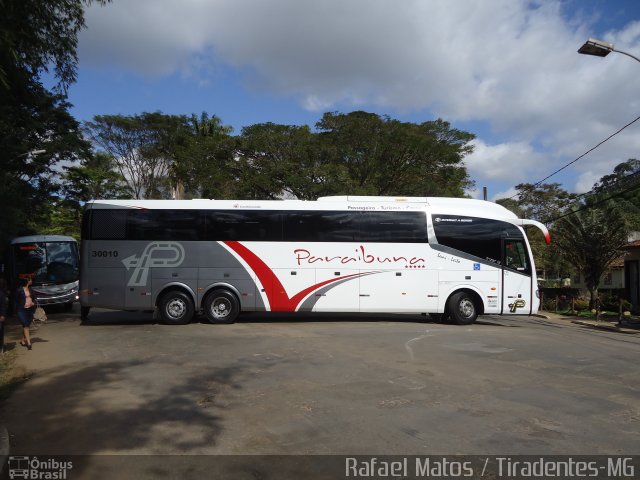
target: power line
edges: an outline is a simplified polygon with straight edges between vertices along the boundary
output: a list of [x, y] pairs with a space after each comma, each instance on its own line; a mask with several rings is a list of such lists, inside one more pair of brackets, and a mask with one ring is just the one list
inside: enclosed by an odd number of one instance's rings
[[[573, 160], [541, 180], [532, 185], [529, 189], [532, 190], [539, 185], [545, 181], [576, 162], [621, 132], [639, 120], [640, 120], [640, 115], [633, 120], [625, 125], [615, 132]], [[517, 193], [507, 199], [511, 199], [515, 197], [520, 195], [520, 193]]]
[[[604, 189], [599, 191], [593, 189], [587, 192], [582, 193], [571, 199], [573, 203], [574, 203], [584, 197], [595, 195], [601, 195], [610, 193], [629, 183], [629, 179], [631, 179], [640, 175], [640, 170], [622, 177], [616, 180], [616, 183], [608, 189]], [[552, 213], [552, 209], [548, 207], [544, 211], [540, 212], [543, 215], [538, 215], [539, 219], [545, 218], [547, 215]], [[546, 220], [545, 223], [551, 223], [562, 217], [557, 217], [557, 218]], [[620, 192], [609, 198], [614, 198], [619, 194], [625, 193], [626, 191]]]
[[615, 194], [608, 197], [600, 200], [593, 203], [583, 205], [582, 207], [578, 209], [564, 214], [555, 218], [548, 223], [554, 222], [560, 219], [565, 217], [595, 206], [620, 196], [626, 193], [636, 189], [640, 187], [640, 183]]

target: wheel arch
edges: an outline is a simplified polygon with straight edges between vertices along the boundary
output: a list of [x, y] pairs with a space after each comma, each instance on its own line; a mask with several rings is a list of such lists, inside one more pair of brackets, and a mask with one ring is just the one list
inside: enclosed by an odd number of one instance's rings
[[470, 286], [460, 286], [451, 290], [447, 295], [444, 304], [443, 310], [445, 314], [449, 313], [448, 311], [449, 299], [455, 294], [459, 292], [464, 292], [471, 296], [478, 311], [478, 315], [483, 315], [485, 310], [484, 302], [480, 293], [474, 288]]
[[198, 306], [197, 296], [191, 287], [183, 283], [177, 282], [170, 282], [172, 283], [165, 284], [162, 288], [156, 295], [153, 301], [154, 306], [158, 307], [159, 303], [161, 299], [167, 292], [172, 290], [181, 291], [189, 296], [193, 302], [194, 305]]

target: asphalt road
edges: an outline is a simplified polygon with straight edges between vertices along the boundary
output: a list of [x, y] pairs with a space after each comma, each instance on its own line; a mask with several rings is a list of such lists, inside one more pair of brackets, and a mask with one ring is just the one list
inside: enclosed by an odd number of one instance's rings
[[471, 327], [433, 323], [422, 317], [384, 316], [282, 316], [246, 315], [235, 325], [190, 324], [182, 327], [155, 324], [150, 313], [130, 313], [93, 310], [90, 325], [80, 325], [78, 312], [50, 312], [50, 321], [35, 332], [32, 352], [17, 345], [17, 328], [10, 331], [8, 343], [18, 349], [17, 365], [34, 373], [1, 407], [1, 422], [10, 430], [12, 455], [99, 454], [418, 454], [640, 454], [640, 336], [598, 331], [566, 323], [531, 317], [486, 317]]

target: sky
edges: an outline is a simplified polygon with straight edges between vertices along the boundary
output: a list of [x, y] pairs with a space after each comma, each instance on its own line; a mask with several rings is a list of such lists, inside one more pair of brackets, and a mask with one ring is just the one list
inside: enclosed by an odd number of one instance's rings
[[[243, 127], [262, 122], [314, 126], [324, 112], [364, 110], [415, 123], [442, 118], [456, 128], [475, 134], [473, 153], [464, 160], [476, 188], [467, 193], [479, 199], [486, 185], [490, 200], [512, 196], [518, 183], [536, 183], [573, 160], [640, 115], [640, 63], [617, 52], [603, 58], [577, 54], [577, 50], [590, 36], [615, 44], [616, 49], [640, 56], [640, 3], [636, 0], [153, 0], [114, 0], [105, 6], [93, 3], [86, 11], [87, 28], [79, 35], [78, 81], [68, 91], [74, 117], [84, 122], [102, 114], [133, 115], [154, 110], [169, 114], [214, 113], [238, 135]], [[630, 158], [640, 158], [640, 120], [548, 180], [578, 194], [586, 191], [618, 164]]]

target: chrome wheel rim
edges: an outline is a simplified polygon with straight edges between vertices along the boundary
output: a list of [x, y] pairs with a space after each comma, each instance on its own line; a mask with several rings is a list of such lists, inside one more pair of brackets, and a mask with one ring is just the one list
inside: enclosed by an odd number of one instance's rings
[[175, 298], [167, 303], [166, 310], [168, 316], [174, 319], [178, 319], [182, 317], [185, 313], [187, 308], [186, 302], [178, 298]]
[[213, 301], [211, 308], [212, 313], [215, 318], [225, 318], [229, 315], [231, 311], [231, 307], [230, 303], [227, 299], [223, 298], [218, 298]]
[[466, 318], [471, 318], [474, 314], [475, 310], [475, 306], [471, 300], [465, 298], [460, 302], [459, 306], [459, 310], [462, 315]]

